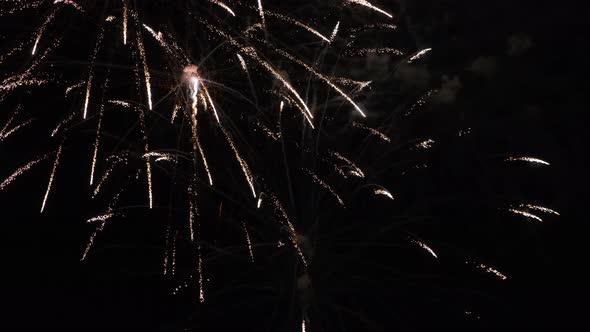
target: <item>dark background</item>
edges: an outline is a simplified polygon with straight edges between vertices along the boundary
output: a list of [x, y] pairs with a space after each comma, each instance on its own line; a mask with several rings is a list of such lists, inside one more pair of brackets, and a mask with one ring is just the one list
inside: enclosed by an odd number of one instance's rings
[[[167, 211], [133, 211], [102, 235], [87, 262], [78, 262], [92, 228], [82, 222], [96, 214], [80, 193], [86, 193], [87, 161], [81, 166], [77, 155], [66, 155], [55, 185], [47, 211], [40, 217], [37, 210], [46, 187], [47, 172], [33, 171], [1, 193], [3, 265], [5, 305], [3, 323], [18, 330], [113, 331], [245, 330], [297, 331], [302, 308], [309, 305], [310, 331], [423, 330], [441, 329], [508, 330], [524, 329], [546, 330], [582, 327], [586, 308], [585, 237], [585, 122], [587, 75], [583, 34], [586, 25], [583, 13], [565, 4], [534, 1], [408, 1], [404, 3], [382, 1], [378, 3], [402, 15], [403, 43], [413, 50], [432, 45], [434, 50], [424, 63], [429, 74], [428, 86], [443, 89], [446, 77], [460, 79], [461, 87], [450, 103], [435, 104], [424, 114], [407, 117], [401, 122], [380, 124], [378, 119], [368, 120], [395, 132], [392, 136], [401, 143], [422, 135], [435, 135], [439, 144], [426, 157], [429, 169], [399, 177], [406, 155], [397, 152], [384, 156], [367, 152], [367, 166], [402, 197], [392, 206], [364, 198], [356, 199], [349, 210], [317, 213], [326, 224], [318, 231], [301, 224], [302, 233], [316, 234], [317, 242], [312, 270], [313, 290], [296, 286], [303, 281], [295, 258], [286, 252], [270, 253], [256, 265], [249, 264], [245, 248], [207, 256], [208, 277], [213, 278], [204, 306], [197, 303], [193, 288], [178, 296], [170, 295], [176, 286], [192, 279], [187, 275], [164, 279], [161, 267]], [[379, 113], [399, 112], [422, 94], [419, 87], [407, 96], [402, 79], [392, 71], [394, 59], [367, 60], [367, 66], [381, 76], [374, 91], [365, 101]], [[22, 160], [50, 144], [30, 130], [25, 138], [14, 139], [0, 147], [2, 174], [9, 174], [14, 167], [5, 166], [8, 160]], [[562, 212], [541, 224], [497, 210], [509, 203], [523, 201], [536, 202]], [[463, 257], [477, 258], [503, 271], [509, 278], [503, 282], [465, 266]], [[531, 155], [551, 162], [551, 168], [503, 164], [500, 159], [507, 155]], [[441, 256], [437, 261], [403, 243], [407, 234], [420, 234]], [[239, 228], [229, 225], [246, 213], [235, 207], [227, 216], [228, 225], [217, 226], [215, 233], [240, 242]], [[530, 47], [517, 55], [508, 54], [510, 37], [521, 34], [531, 41]], [[458, 139], [453, 133], [463, 128], [472, 128], [467, 138]], [[18, 30], [22, 23], [3, 23], [2, 28]], [[472, 65], [480, 58], [488, 59], [484, 68]], [[73, 143], [71, 149], [91, 142], [93, 135], [86, 141]], [[399, 103], [398, 95], [406, 95], [407, 104]], [[253, 237], [263, 243], [264, 236], [255, 232]], [[376, 70], [370, 61], [380, 61]]]

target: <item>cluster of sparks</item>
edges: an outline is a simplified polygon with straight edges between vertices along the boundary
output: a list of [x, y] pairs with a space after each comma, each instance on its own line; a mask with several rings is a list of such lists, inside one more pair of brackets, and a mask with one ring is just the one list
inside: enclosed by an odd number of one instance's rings
[[[106, 167], [101, 176], [97, 175], [101, 158], [101, 142], [105, 116], [105, 105], [130, 110], [136, 113], [142, 137], [142, 158], [145, 168], [137, 171], [131, 178], [145, 177], [147, 192], [147, 205], [151, 210], [155, 204], [153, 169], [156, 163], [164, 161], [178, 164], [180, 154], [160, 152], [150, 149], [147, 129], [150, 112], [157, 111], [159, 102], [153, 103], [158, 92], [154, 87], [152, 73], [143, 33], [144, 29], [180, 72], [174, 73], [179, 83], [170, 122], [184, 115], [190, 124], [192, 176], [187, 187], [189, 236], [197, 250], [195, 278], [199, 289], [198, 301], [205, 302], [205, 296], [203, 251], [200, 242], [201, 232], [198, 206], [199, 168], [204, 169], [207, 184], [213, 188], [218, 180], [207, 158], [207, 151], [201, 140], [201, 117], [206, 113], [212, 114], [215, 124], [241, 170], [253, 206], [261, 210], [267, 205], [273, 211], [280, 226], [287, 229], [292, 247], [306, 270], [310, 262], [301, 248], [299, 233], [276, 194], [260, 185], [261, 179], [256, 175], [228, 127], [227, 115], [221, 111], [214, 84], [189, 57], [171, 33], [158, 31], [143, 23], [137, 10], [129, 1], [121, 0], [119, 8], [102, 20], [108, 24], [120, 24], [120, 34], [116, 36], [137, 58], [134, 85], [141, 88], [146, 97], [145, 105], [138, 101], [98, 98], [92, 98], [97, 86], [95, 68], [106, 38], [111, 38], [103, 27], [99, 28], [95, 45], [90, 55], [87, 76], [65, 89], [65, 98], [79, 91], [84, 94], [81, 119], [89, 119], [93, 110], [97, 109], [97, 125], [91, 152], [89, 183], [94, 197], [99, 194], [107, 181], [116, 169], [129, 163], [130, 156], [121, 154], [108, 155], [104, 160]], [[323, 34], [316, 28], [296, 18], [266, 9], [262, 0], [257, 0], [255, 4], [239, 6], [251, 14], [255, 13], [259, 21], [243, 31], [244, 35], [272, 50], [283, 59], [298, 67], [341, 97], [355, 112], [365, 119], [367, 112], [354, 99], [354, 93], [368, 87], [372, 81], [357, 81], [346, 78], [334, 78], [320, 72], [316, 66], [260, 37], [256, 37], [256, 30], [266, 30], [276, 19], [308, 32], [321, 43], [322, 47], [329, 47], [344, 28], [342, 22], [330, 22], [330, 34]], [[211, 36], [230, 46], [235, 52], [235, 58], [248, 82], [253, 66], [283, 87], [276, 92], [280, 102], [279, 116], [289, 107], [299, 112], [302, 118], [314, 130], [319, 124], [315, 110], [287, 76], [272, 63], [260, 50], [229, 32], [202, 18], [195, 17], [195, 24], [201, 24]], [[86, 9], [73, 0], [55, 0], [50, 11], [29, 41], [21, 43], [1, 56], [0, 65], [5, 59], [26, 49], [28, 42], [33, 60], [28, 69], [0, 80], [0, 103], [4, 96], [18, 89], [52, 83], [51, 77], [36, 74], [36, 70], [59, 45], [59, 39], [48, 46], [41, 41], [58, 13], [69, 6], [76, 13], [86, 13]], [[23, 165], [0, 183], [0, 191], [40, 162], [53, 157], [53, 165], [42, 201], [41, 214], [46, 208], [64, 150], [65, 135], [55, 153], [44, 155]], [[343, 177], [365, 178], [365, 172], [354, 162], [339, 152], [331, 151], [321, 158], [334, 165], [334, 171]], [[110, 220], [118, 215], [114, 210], [120, 191], [113, 199], [106, 212], [87, 219], [87, 223], [97, 225], [82, 255], [82, 260], [86, 259], [98, 236]], [[168, 229], [166, 236], [164, 274], [174, 274], [176, 267], [176, 244], [178, 232]], [[531, 204], [524, 204], [508, 209], [513, 213], [537, 220], [543, 220], [530, 211], [559, 215], [557, 211]], [[12, 0], [12, 5], [0, 12], [0, 17], [43, 6], [44, 1], [24, 1]], [[302, 168], [316, 184], [330, 194], [340, 206], [345, 207], [344, 199], [337, 191], [310, 169]], [[365, 0], [342, 0], [344, 7], [360, 7], [373, 11], [387, 20], [393, 19], [393, 15]], [[394, 47], [350, 49], [345, 53], [358, 56], [370, 53], [405, 55]], [[13, 126], [14, 114], [0, 130], [0, 142], [31, 123], [32, 118]], [[386, 133], [355, 120], [353, 127], [366, 132], [388, 145], [392, 140]], [[276, 129], [257, 121], [258, 127], [273, 141], [282, 142], [284, 136], [279, 122]], [[242, 16], [236, 7], [219, 0], [207, 0], [234, 18]], [[255, 263], [254, 246], [247, 222], [241, 222], [251, 262]], [[397, 29], [395, 25], [388, 23], [368, 25], [362, 28], [350, 28], [351, 36], [356, 36], [364, 29], [380, 28]], [[382, 186], [372, 185], [372, 194], [394, 200], [394, 195]], [[508, 157], [505, 161], [522, 161], [535, 164], [550, 165], [545, 161], [530, 157]], [[74, 117], [70, 115], [62, 120], [53, 131], [51, 137], [62, 131]], [[410, 64], [432, 50], [428, 48], [416, 52], [405, 60]], [[483, 264], [472, 263], [477, 267], [504, 279], [505, 275]], [[411, 239], [414, 243], [437, 259], [435, 252], [423, 242]], [[428, 149], [435, 143], [431, 138], [415, 144], [417, 148]], [[418, 101], [410, 111], [426, 103], [432, 91]], [[109, 90], [108, 76], [100, 90]], [[175, 293], [189, 286], [185, 284], [175, 288]], [[306, 320], [302, 319], [301, 330], [306, 331]], [[95, 99], [100, 99], [100, 105], [92, 105]], [[344, 91], [349, 86], [353, 87], [352, 91]]]

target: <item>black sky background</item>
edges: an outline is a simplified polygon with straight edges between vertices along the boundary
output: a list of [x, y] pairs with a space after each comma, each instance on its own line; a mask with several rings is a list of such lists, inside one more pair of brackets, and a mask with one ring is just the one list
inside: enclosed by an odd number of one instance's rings
[[[585, 16], [564, 3], [529, 1], [407, 1], [405, 24], [417, 49], [430, 45], [435, 50], [425, 62], [431, 77], [428, 84], [437, 87], [444, 85], [443, 76], [459, 78], [462, 87], [451, 104], [439, 105], [424, 116], [414, 117], [399, 138], [412, 137], [412, 131], [436, 132], [442, 143], [428, 157], [432, 167], [424, 174], [410, 176], [397, 185], [407, 195], [390, 210], [377, 203], [358, 201], [348, 212], [334, 212], [332, 217], [350, 226], [352, 231], [336, 233], [327, 225], [327, 233], [340, 237], [319, 247], [312, 276], [318, 307], [325, 308], [324, 299], [329, 298], [342, 308], [353, 308], [343, 317], [331, 310], [316, 310], [318, 326], [311, 325], [310, 331], [375, 331], [452, 329], [491, 330], [567, 330], [581, 325], [586, 315], [585, 231], [586, 127], [582, 119], [586, 110], [587, 72], [584, 51]], [[83, 221], [90, 217], [85, 200], [74, 193], [86, 191], [85, 182], [67, 181], [67, 177], [86, 179], [87, 167], [75, 156], [66, 156], [62, 177], [57, 177], [65, 194], [54, 194], [47, 213], [40, 216], [37, 210], [48, 179], [45, 171], [32, 172], [0, 193], [3, 257], [5, 324], [6, 330], [119, 331], [227, 331], [239, 327], [246, 331], [294, 331], [299, 311], [292, 302], [304, 301], [305, 294], [293, 295], [289, 288], [297, 282], [293, 259], [280, 255], [267, 259], [258, 268], [248, 264], [246, 253], [211, 260], [210, 265], [225, 273], [215, 275], [217, 285], [206, 306], [197, 304], [191, 293], [180, 296], [169, 295], [178, 282], [160, 276], [165, 212], [138, 212], [116, 222], [124, 225], [107, 231], [89, 262], [78, 262], [91, 230]], [[433, 222], [419, 222], [410, 229], [429, 239], [430, 244], [453, 254], [434, 263], [421, 253], [408, 253], [408, 249], [357, 249], [338, 246], [338, 242], [396, 241], [394, 216], [365, 229], [353, 225], [400, 211], [436, 216]], [[539, 202], [560, 211], [563, 216], [538, 224], [496, 210], [500, 205], [521, 200]], [[366, 97], [383, 112], [400, 106], [394, 97], [402, 93], [400, 80], [388, 71], [377, 83], [381, 92]], [[461, 253], [484, 258], [508, 276], [503, 282], [466, 268], [458, 258]], [[0, 147], [4, 160], [23, 157], [15, 151], [46, 146], [42, 137], [31, 137]], [[551, 168], [504, 165], [497, 158], [510, 154], [535, 156], [552, 162]], [[528, 35], [533, 45], [519, 56], [508, 56], [508, 39], [516, 34]], [[486, 75], [468, 70], [478, 58], [493, 57], [494, 68]], [[365, 259], [380, 265], [355, 274], [346, 270]], [[458, 128], [471, 128], [471, 136], [460, 141], [448, 134]], [[383, 276], [391, 268], [404, 272], [394, 278]], [[393, 232], [376, 235], [375, 230], [392, 225]], [[398, 181], [386, 173], [384, 182]], [[0, 166], [3, 175], [13, 168]], [[231, 226], [219, 226], [219, 234]], [[375, 165], [388, 160], [376, 158]]]

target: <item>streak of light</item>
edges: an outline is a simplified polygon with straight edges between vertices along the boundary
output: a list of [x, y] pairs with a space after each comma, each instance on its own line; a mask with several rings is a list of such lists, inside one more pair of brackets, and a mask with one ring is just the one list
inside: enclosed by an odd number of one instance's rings
[[421, 50], [410, 57], [407, 62], [410, 63], [411, 63], [419, 59], [424, 55], [432, 50], [432, 48], [428, 48]]
[[43, 213], [49, 194], [51, 190], [57, 168], [59, 164], [62, 149], [62, 145], [60, 145], [57, 151], [56, 156], [53, 167], [51, 172], [49, 181], [46, 192], [44, 196], [44, 197], [41, 208], [40, 213]]
[[1, 183], [0, 184], [0, 191], [4, 189], [5, 187], [11, 183], [18, 177], [27, 171], [40, 162], [48, 158], [47, 157], [46, 155], [45, 155], [26, 164], [20, 167]]
[[210, 0], [208, 1], [214, 4], [215, 4], [224, 9], [233, 16], [235, 17], [236, 16], [234, 12], [229, 6], [222, 2], [217, 0]]
[[437, 258], [438, 258], [435, 252], [425, 243], [421, 241], [415, 239], [411, 239], [411, 243], [412, 242], [416, 244], [425, 250], [434, 257]]
[[549, 166], [551, 164], [548, 162], [537, 158], [531, 157], [521, 156], [523, 157], [509, 157], [504, 160], [507, 161], [522, 161], [530, 163], [537, 164], [545, 165]]
[[373, 128], [371, 128], [361, 123], [355, 122], [353, 122], [352, 126], [366, 130], [370, 132], [374, 135], [387, 142], [391, 142], [391, 140], [388, 136], [377, 130]]
[[540, 222], [543, 222], [542, 218], [534, 214], [522, 210], [511, 208], [507, 210], [515, 214], [521, 215], [528, 218], [536, 220]]
[[384, 10], [373, 5], [368, 1], [366, 0], [343, 0], [347, 3], [352, 4], [356, 4], [367, 7], [368, 8], [378, 12], [390, 18], [394, 18], [392, 17], [394, 16]]
[[243, 221], [242, 223], [244, 230], [248, 247], [250, 256], [253, 263], [255, 262], [252, 245], [251, 240], [246, 224]]

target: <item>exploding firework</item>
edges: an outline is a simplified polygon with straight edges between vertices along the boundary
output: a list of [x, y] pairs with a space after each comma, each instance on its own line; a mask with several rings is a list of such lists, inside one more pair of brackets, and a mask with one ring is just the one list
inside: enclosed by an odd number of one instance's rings
[[[192, 289], [197, 301], [206, 303], [211, 273], [207, 272], [208, 262], [217, 256], [213, 220], [221, 220], [226, 211], [239, 210], [247, 216], [236, 221], [233, 230], [240, 233], [240, 245], [251, 264], [258, 264], [271, 249], [289, 253], [299, 277], [297, 287], [302, 297], [301, 314], [297, 321], [302, 331], [312, 331], [313, 315], [308, 316], [314, 250], [307, 232], [317, 227], [315, 211], [327, 205], [345, 214], [357, 191], [389, 205], [399, 199], [394, 189], [365, 181], [378, 181], [374, 172], [351, 151], [361, 151], [369, 141], [387, 151], [395, 151], [397, 142], [389, 128], [374, 128], [368, 120], [374, 114], [361, 101], [372, 85], [371, 77], [354, 77], [335, 62], [356, 62], [368, 55], [392, 57], [410, 65], [428, 56], [432, 48], [405, 52], [392, 46], [366, 46], [373, 30], [397, 30], [391, 11], [364, 0], [334, 1], [326, 15], [313, 16], [314, 10], [294, 13], [288, 6], [264, 1], [189, 1], [166, 8], [125, 0], [95, 4], [79, 1], [14, 1], [0, 5], [0, 19], [42, 14], [23, 40], [17, 40], [0, 54], [0, 64], [7, 65], [0, 78], [0, 103], [17, 105], [0, 130], [0, 143], [13, 138], [43, 118], [44, 129], [34, 135], [52, 141], [56, 148], [22, 164], [0, 183], [2, 192], [20, 176], [50, 159], [52, 163], [40, 205], [41, 214], [52, 206], [52, 196], [59, 194], [60, 178], [67, 154], [79, 154], [92, 200], [107, 199], [107, 207], [85, 220], [94, 228], [80, 256], [82, 261], [88, 260], [108, 225], [136, 206], [170, 212], [165, 231], [162, 273], [181, 280], [173, 294]], [[559, 214], [548, 208], [522, 203], [508, 211], [540, 221], [531, 211]], [[406, 237], [405, 242], [438, 260], [442, 255], [424, 241]], [[438, 141], [430, 138], [409, 141], [408, 150], [429, 151]], [[433, 94], [433, 89], [404, 110], [404, 115], [420, 111]], [[505, 161], [549, 165], [545, 160], [529, 157], [507, 157]], [[486, 264], [467, 263], [504, 280], [508, 277]], [[75, 33], [64, 27], [62, 20], [75, 20], [83, 26]], [[359, 11], [381, 22], [369, 24], [350, 15]], [[79, 151], [78, 139], [92, 133], [87, 149]], [[399, 173], [426, 168], [427, 164], [415, 164]], [[342, 149], [346, 145], [358, 145], [361, 149]], [[154, 10], [166, 11], [166, 15], [153, 15]], [[20, 119], [26, 109], [32, 117]], [[70, 43], [85, 44], [79, 50]], [[47, 102], [52, 109], [39, 110]], [[32, 101], [42, 95], [43, 103]], [[315, 201], [307, 206], [300, 201]]]

